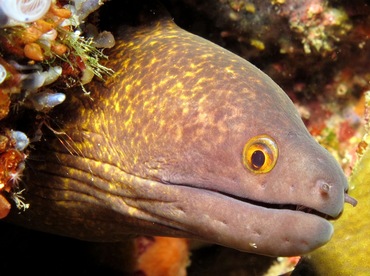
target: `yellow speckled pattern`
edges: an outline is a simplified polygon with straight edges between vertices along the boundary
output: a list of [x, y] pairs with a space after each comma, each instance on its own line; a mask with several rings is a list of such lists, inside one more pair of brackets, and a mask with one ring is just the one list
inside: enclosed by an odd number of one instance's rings
[[[256, 71], [250, 74], [251, 67], [240, 67], [240, 58], [221, 48], [216, 48], [207, 41], [183, 31], [166, 18], [138, 31], [131, 32], [129, 27], [118, 41], [117, 46], [108, 54], [112, 58], [106, 64], [116, 72], [105, 83], [95, 82], [87, 86], [87, 91], [92, 91], [91, 98], [81, 99], [84, 108], [77, 108], [81, 103], [73, 103], [72, 107], [78, 111], [67, 111], [67, 116], [76, 112], [70, 127], [66, 122], [63, 127], [75, 129], [76, 122], [78, 126], [76, 141], [80, 135], [80, 130], [88, 129], [90, 133], [84, 132], [87, 138], [83, 143], [75, 143], [78, 152], [90, 152], [95, 148], [94, 157], [109, 163], [114, 163], [125, 171], [139, 170], [137, 173], [142, 175], [146, 173], [135, 165], [146, 163], [147, 159], [151, 159], [149, 166], [152, 174], [163, 167], [163, 162], [156, 157], [164, 144], [179, 143], [185, 151], [190, 149], [195, 141], [205, 149], [211, 150], [214, 145], [204, 138], [205, 133], [211, 133], [216, 145], [224, 143], [231, 124], [235, 124], [234, 131], [236, 136], [245, 130], [243, 121], [239, 121], [240, 108], [247, 99], [250, 103], [256, 99], [255, 90], [265, 85], [262, 72]], [[277, 107], [276, 113], [283, 113], [287, 98], [276, 93], [276, 98], [255, 102], [254, 106], [263, 106], [265, 101], [281, 101], [282, 105]], [[119, 143], [122, 149], [117, 155], [105, 154], [111, 150], [106, 148]], [[235, 98], [234, 103], [229, 105], [228, 100], [235, 97], [235, 91], [243, 95], [242, 99]], [[125, 139], [120, 142], [121, 136], [114, 135], [124, 129]], [[109, 144], [99, 142], [97, 134], [108, 140]], [[215, 84], [215, 79], [224, 81], [223, 85]], [[146, 154], [134, 151], [146, 148]], [[241, 86], [239, 76], [243, 76], [244, 86]], [[164, 154], [162, 158], [169, 158], [168, 154]], [[229, 56], [227, 60], [223, 59], [225, 55]], [[214, 110], [214, 106], [218, 107], [218, 111]], [[67, 132], [73, 137], [71, 130]], [[130, 158], [125, 158], [125, 152]], [[89, 105], [92, 109], [85, 109]]]

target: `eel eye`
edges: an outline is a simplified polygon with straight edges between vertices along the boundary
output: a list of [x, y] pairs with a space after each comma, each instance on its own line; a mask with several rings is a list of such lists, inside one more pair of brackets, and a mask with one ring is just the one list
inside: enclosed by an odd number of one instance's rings
[[278, 148], [276, 143], [270, 136], [266, 135], [260, 135], [253, 137], [248, 141], [244, 147], [243, 152], [243, 163], [246, 168], [255, 173], [266, 173], [272, 170], [276, 163], [278, 156]]

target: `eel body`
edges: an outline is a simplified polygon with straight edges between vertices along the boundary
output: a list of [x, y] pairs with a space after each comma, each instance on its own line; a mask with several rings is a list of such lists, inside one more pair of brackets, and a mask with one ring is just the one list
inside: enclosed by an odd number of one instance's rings
[[194, 238], [253, 253], [277, 256], [304, 254], [328, 242], [333, 234], [333, 227], [327, 219], [338, 217], [348, 196], [346, 179], [335, 159], [310, 136], [289, 98], [270, 78], [248, 62], [226, 50], [180, 28], [166, 17], [146, 24], [125, 28], [117, 38], [116, 46], [107, 53], [109, 60], [104, 64], [116, 72], [104, 82], [97, 80], [86, 86], [89, 96], [80, 91], [70, 91], [66, 101], [49, 114], [54, 121], [51, 136], [46, 129], [42, 141], [34, 145], [35, 149], [28, 162], [25, 179], [27, 189], [24, 195], [31, 208], [20, 214], [13, 214], [12, 219], [25, 226], [57, 234], [93, 241], [118, 241], [137, 234]]

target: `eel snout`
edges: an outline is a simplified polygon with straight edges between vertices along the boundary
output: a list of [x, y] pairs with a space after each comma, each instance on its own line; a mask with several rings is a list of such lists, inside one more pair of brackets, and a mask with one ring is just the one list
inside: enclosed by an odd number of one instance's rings
[[[316, 180], [316, 188], [318, 191], [318, 196], [319, 200], [328, 203], [323, 205], [322, 209], [318, 210], [320, 216], [320, 211], [323, 215], [322, 216], [327, 219], [335, 219], [342, 213], [345, 202], [349, 203], [353, 206], [356, 206], [357, 202], [356, 200], [348, 195], [348, 188], [344, 187], [342, 190], [339, 185], [335, 184], [329, 184], [331, 183], [322, 179]], [[344, 198], [341, 200], [338, 198]]]
[[[317, 183], [318, 188], [319, 186], [320, 193], [324, 196], [330, 196], [331, 192], [331, 185], [324, 180], [318, 180]], [[344, 192], [344, 202], [347, 203], [351, 204], [354, 208], [357, 204], [357, 200], [349, 195], [348, 193], [348, 189], [345, 189]], [[338, 215], [334, 215], [335, 218]]]

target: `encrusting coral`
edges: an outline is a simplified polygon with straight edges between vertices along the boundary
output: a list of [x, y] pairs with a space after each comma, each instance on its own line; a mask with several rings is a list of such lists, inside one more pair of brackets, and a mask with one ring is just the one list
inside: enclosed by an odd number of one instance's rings
[[[84, 21], [90, 13], [98, 9], [105, 1], [86, 0], [73, 2], [60, 0], [1, 0], [0, 5], [0, 46], [1, 50], [0, 61], [0, 136], [1, 141], [0, 154], [0, 218], [6, 217], [10, 209], [8, 199], [12, 199], [18, 208], [24, 210], [29, 206], [23, 202], [21, 183], [25, 160], [27, 156], [27, 145], [21, 148], [17, 146], [21, 136], [33, 141], [39, 139], [39, 135], [33, 134], [30, 139], [23, 133], [13, 130], [11, 119], [7, 121], [12, 109], [17, 110], [21, 106], [45, 113], [64, 101], [65, 97], [62, 89], [80, 85], [83, 89], [83, 85], [91, 81], [94, 76], [101, 78], [106, 74], [113, 73], [110, 69], [100, 65], [99, 60], [106, 57], [99, 48], [108, 48], [114, 46], [114, 38], [110, 33], [106, 32], [99, 33], [96, 27], [92, 33], [92, 25], [84, 30]], [[94, 43], [96, 36], [98, 43]]]

